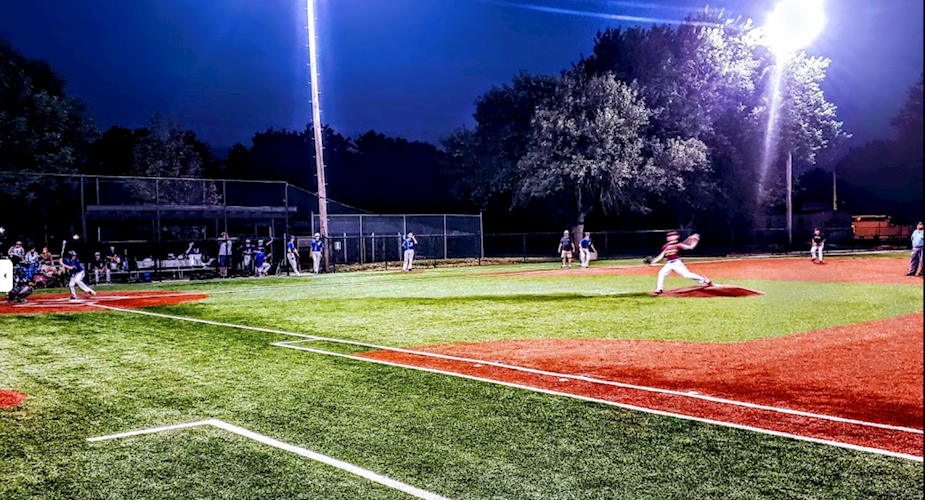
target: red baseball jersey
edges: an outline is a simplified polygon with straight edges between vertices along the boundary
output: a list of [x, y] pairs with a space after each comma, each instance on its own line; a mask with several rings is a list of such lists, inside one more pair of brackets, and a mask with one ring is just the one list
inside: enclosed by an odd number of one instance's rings
[[680, 248], [679, 243], [675, 242], [669, 242], [664, 245], [662, 250], [663, 250], [665, 257], [668, 261], [672, 261], [676, 260], [680, 258]]

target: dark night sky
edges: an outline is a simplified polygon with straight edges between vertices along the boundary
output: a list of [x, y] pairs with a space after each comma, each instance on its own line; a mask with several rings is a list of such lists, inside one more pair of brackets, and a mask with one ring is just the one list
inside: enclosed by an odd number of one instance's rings
[[[0, 34], [28, 56], [46, 59], [69, 80], [70, 91], [85, 101], [99, 126], [142, 126], [155, 110], [181, 117], [183, 123], [215, 146], [226, 147], [238, 140], [248, 144], [253, 133], [269, 127], [299, 129], [309, 120], [304, 0], [46, 0], [4, 3]], [[540, 73], [558, 72], [590, 50], [596, 30], [617, 24], [617, 20], [529, 10], [472, 0], [319, 0], [318, 22], [323, 120], [348, 136], [370, 130], [434, 142], [457, 127], [471, 123], [472, 101], [492, 85], [508, 82], [519, 69]], [[889, 121], [923, 68], [923, 0], [828, 0], [829, 27], [809, 51], [833, 58], [826, 89], [829, 99], [836, 103], [847, 128], [860, 141], [890, 136]], [[506, 0], [502, 3], [530, 4], [622, 15], [677, 19], [704, 5], [704, 1]], [[760, 21], [773, 4], [772, 0], [720, 0], [730, 12]]]

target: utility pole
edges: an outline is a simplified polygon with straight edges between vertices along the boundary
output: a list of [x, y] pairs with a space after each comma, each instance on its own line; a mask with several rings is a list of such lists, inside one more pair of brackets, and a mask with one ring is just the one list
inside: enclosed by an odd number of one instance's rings
[[793, 244], [793, 229], [792, 224], [793, 220], [792, 189], [792, 150], [788, 150], [786, 158], [786, 224], [788, 240], [788, 250]]
[[315, 0], [306, 0], [307, 8], [309, 63], [311, 79], [311, 98], [315, 153], [315, 160], [317, 173], [320, 232], [324, 243], [323, 262], [326, 273], [329, 269], [330, 244], [328, 240], [328, 218], [323, 150], [321, 121], [320, 114], [319, 87], [317, 65], [316, 40], [314, 5]]

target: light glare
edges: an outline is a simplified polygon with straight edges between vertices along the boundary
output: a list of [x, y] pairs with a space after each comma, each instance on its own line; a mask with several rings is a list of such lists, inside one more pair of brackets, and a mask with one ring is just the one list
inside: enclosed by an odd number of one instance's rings
[[823, 0], [782, 0], [770, 14], [763, 29], [766, 45], [778, 55], [788, 55], [808, 46], [821, 34], [826, 24], [826, 19]]

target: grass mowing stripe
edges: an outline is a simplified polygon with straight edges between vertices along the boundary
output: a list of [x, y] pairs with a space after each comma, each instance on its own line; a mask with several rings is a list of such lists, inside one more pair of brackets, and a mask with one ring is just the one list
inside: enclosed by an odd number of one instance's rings
[[267, 445], [276, 448], [334, 467], [423, 500], [450, 500], [445, 497], [426, 491], [343, 461], [277, 440], [268, 436], [251, 431], [217, 419], [211, 419], [184, 424], [158, 427], [86, 439], [90, 442], [97, 442], [147, 434], [151, 434], [179, 429], [207, 426], [215, 427]]
[[[623, 384], [585, 377], [561, 374], [478, 360], [376, 345], [367, 343], [278, 331], [274, 331], [283, 335], [302, 337], [320, 341], [345, 344], [466, 362], [481, 363], [538, 374], [553, 376], [561, 376], [594, 383], [602, 383], [641, 390], [667, 393], [697, 399], [704, 399], [722, 403], [742, 406], [782, 413], [799, 415], [808, 417], [913, 433], [922, 434], [921, 430], [830, 416], [722, 399], [676, 391]], [[796, 438], [796, 435], [752, 427], [666, 412], [628, 405], [621, 407], [667, 416], [671, 416], [775, 435]], [[260, 331], [266, 331], [258, 328], [164, 314], [135, 310], [129, 310], [105, 306], [96, 306], [116, 311], [154, 316], [171, 319], [209, 324], [219, 326]], [[372, 360], [351, 355], [295, 346], [283, 342], [270, 345], [367, 361]], [[837, 446], [921, 461], [922, 457], [896, 453], [842, 443], [838, 443]], [[833, 444], [837, 442], [799, 436], [799, 439], [825, 444]], [[542, 392], [546, 392], [540, 389], [517, 385], [517, 387]], [[417, 369], [423, 368], [392, 364], [396, 366]], [[490, 381], [490, 379], [470, 377], [475, 380]], [[435, 373], [453, 374], [453, 372], [435, 371]], [[590, 401], [603, 402], [592, 398], [585, 398]], [[567, 393], [552, 392], [561, 396]], [[607, 403], [620, 406], [620, 404], [609, 402]], [[582, 397], [573, 395], [569, 397]]]
[[923, 462], [923, 457], [845, 443], [803, 436], [744, 425], [685, 415], [600, 399], [506, 382], [443, 370], [405, 365], [382, 360], [366, 358], [282, 343], [275, 343], [270, 345], [325, 355], [401, 368], [410, 369], [431, 373], [445, 375], [539, 393], [570, 398], [662, 416], [748, 431], [763, 434], [864, 452], [919, 462]]

